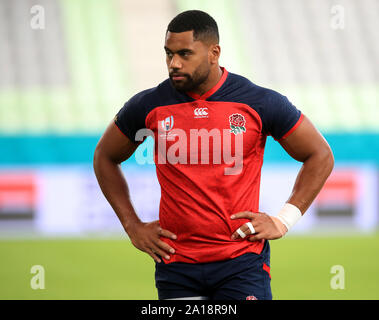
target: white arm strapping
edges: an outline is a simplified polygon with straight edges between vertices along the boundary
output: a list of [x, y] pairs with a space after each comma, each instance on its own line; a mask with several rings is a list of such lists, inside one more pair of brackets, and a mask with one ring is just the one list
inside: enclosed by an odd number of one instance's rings
[[289, 203], [286, 203], [276, 217], [286, 226], [288, 232], [298, 221], [299, 221], [302, 216], [302, 214], [300, 210], [295, 206]]

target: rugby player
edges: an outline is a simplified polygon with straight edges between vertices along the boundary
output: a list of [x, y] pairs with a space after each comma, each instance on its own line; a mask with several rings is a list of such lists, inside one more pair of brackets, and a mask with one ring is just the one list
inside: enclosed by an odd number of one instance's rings
[[[220, 49], [217, 22], [205, 12], [191, 9], [178, 15], [168, 24], [164, 47], [169, 78], [154, 88], [142, 91], [127, 101], [110, 124], [98, 143], [94, 157], [94, 168], [100, 187], [119, 218], [133, 245], [151, 256], [156, 262], [155, 278], [159, 299], [272, 299], [270, 280], [270, 252], [269, 241], [283, 237], [303, 215], [316, 197], [333, 168], [334, 160], [329, 145], [310, 120], [285, 97], [276, 91], [258, 86], [242, 76], [229, 72], [219, 65]], [[155, 144], [154, 157], [157, 175], [161, 188], [159, 220], [147, 223], [141, 221], [132, 205], [127, 184], [119, 165], [131, 156], [142, 141], [141, 134], [147, 130], [154, 136]], [[266, 136], [272, 136], [292, 158], [303, 163], [289, 197], [280, 212], [267, 214], [259, 211], [259, 190]], [[209, 139], [204, 145], [204, 137]]]

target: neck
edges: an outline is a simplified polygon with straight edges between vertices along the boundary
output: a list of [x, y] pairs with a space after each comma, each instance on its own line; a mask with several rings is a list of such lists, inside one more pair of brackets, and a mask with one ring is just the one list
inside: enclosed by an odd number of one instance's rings
[[215, 66], [217, 67], [211, 69], [210, 73], [207, 80], [197, 88], [192, 91], [193, 92], [201, 96], [213, 88], [220, 80], [222, 76], [223, 72], [219, 65]]

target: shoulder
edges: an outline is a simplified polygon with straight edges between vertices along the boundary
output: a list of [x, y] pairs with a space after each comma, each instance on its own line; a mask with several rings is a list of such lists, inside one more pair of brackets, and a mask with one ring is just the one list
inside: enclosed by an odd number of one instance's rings
[[274, 107], [279, 105], [284, 104], [290, 103], [287, 97], [275, 90], [267, 88], [262, 88], [262, 99], [265, 104], [270, 107]]
[[243, 76], [233, 73], [229, 72], [228, 76], [223, 87], [221, 88], [220, 92], [215, 99], [238, 102], [243, 103], [250, 105], [254, 103], [255, 104], [264, 100], [269, 96], [272, 90], [262, 87], [257, 85], [247, 78]]
[[124, 108], [138, 110], [138, 112], [142, 112], [146, 115], [156, 107], [172, 105], [185, 102], [188, 102], [190, 98], [188, 96], [181, 94], [173, 88], [168, 78], [156, 87], [145, 90], [138, 93], [132, 97], [124, 104]]
[[168, 79], [157, 86], [156, 87], [144, 90], [136, 94], [129, 99], [118, 112], [115, 118], [115, 123], [123, 133], [133, 141], [136, 133], [140, 129], [145, 128], [145, 121], [148, 114], [157, 107], [164, 106], [177, 103], [178, 99], [178, 94], [176, 94]]
[[237, 74], [230, 74], [231, 78], [231, 83], [233, 83], [235, 87], [236, 85], [241, 91], [245, 91], [247, 90], [250, 95], [255, 97], [259, 97], [269, 103], [272, 103], [283, 98], [285, 98], [283, 95], [276, 91], [272, 89], [261, 86], [254, 83], [252, 81], [245, 77]]
[[152, 88], [147, 89], [140, 92], [131, 97], [128, 101], [125, 102], [125, 105], [129, 105], [142, 108], [146, 106], [156, 106], [160, 105], [165, 104], [171, 95], [172, 92], [168, 79], [157, 86]]
[[276, 91], [272, 89], [257, 85], [247, 78], [237, 74], [230, 73], [230, 78], [228, 86], [231, 92], [234, 92], [235, 97], [242, 100], [248, 104], [253, 104], [259, 106], [263, 108], [273, 108], [277, 107], [281, 105], [290, 103], [287, 97]]
[[284, 136], [299, 120], [301, 116], [301, 112], [290, 102], [288, 98], [275, 90], [263, 87], [255, 84], [245, 77], [230, 73], [229, 82], [225, 89], [225, 91], [230, 98], [234, 101], [243, 103], [250, 106], [252, 108], [258, 113], [261, 119], [263, 132], [271, 135], [278, 140]]

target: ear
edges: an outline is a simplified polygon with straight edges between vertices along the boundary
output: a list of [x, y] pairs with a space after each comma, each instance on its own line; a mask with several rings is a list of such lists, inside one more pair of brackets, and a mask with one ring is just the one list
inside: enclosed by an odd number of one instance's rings
[[221, 53], [221, 48], [219, 44], [214, 44], [210, 46], [208, 53], [209, 60], [210, 64], [214, 64], [218, 63], [219, 58]]

